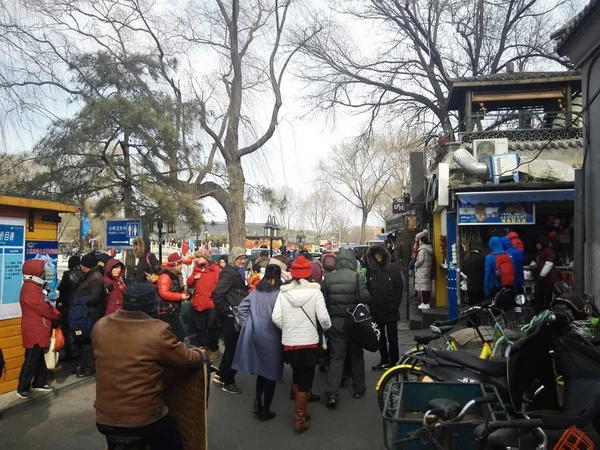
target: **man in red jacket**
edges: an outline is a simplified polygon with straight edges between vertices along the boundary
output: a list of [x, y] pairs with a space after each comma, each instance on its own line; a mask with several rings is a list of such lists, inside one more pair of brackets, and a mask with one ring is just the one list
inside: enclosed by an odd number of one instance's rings
[[196, 289], [191, 299], [192, 306], [194, 309], [193, 315], [196, 328], [196, 345], [210, 350], [210, 357], [211, 361], [215, 361], [218, 357], [218, 341], [219, 321], [217, 312], [212, 299], [212, 293], [218, 282], [221, 269], [219, 266], [211, 261], [211, 252], [207, 249], [201, 248], [195, 252], [194, 267], [193, 272], [187, 280], [187, 286]]
[[181, 273], [183, 261], [182, 255], [173, 252], [168, 258], [167, 266], [161, 272], [157, 282], [159, 301], [158, 300], [159, 318], [169, 324], [178, 341], [184, 342], [185, 338], [185, 332], [180, 319], [181, 302], [190, 298], [188, 293], [184, 292], [185, 287]]
[[29, 399], [33, 397], [31, 390], [43, 392], [50, 392], [54, 389], [47, 382], [47, 369], [44, 357], [45, 348], [49, 347], [53, 324], [58, 322], [60, 318], [60, 312], [48, 303], [42, 290], [46, 283], [45, 278], [45, 261], [33, 259], [25, 262], [22, 268], [24, 281], [20, 294], [20, 302], [22, 313], [22, 320], [21, 324], [23, 345], [25, 349], [25, 358], [20, 373], [17, 394], [20, 398]]

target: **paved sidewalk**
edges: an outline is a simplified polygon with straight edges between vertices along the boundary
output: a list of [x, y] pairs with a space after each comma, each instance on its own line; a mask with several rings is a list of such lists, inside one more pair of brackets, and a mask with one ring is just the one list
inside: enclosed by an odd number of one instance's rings
[[55, 391], [50, 393], [45, 393], [33, 392], [34, 398], [29, 400], [18, 398], [15, 391], [11, 391], [0, 395], [0, 420], [12, 415], [18, 414], [37, 405], [50, 402], [57, 396], [62, 395], [76, 388], [90, 384], [95, 382], [95, 377], [82, 378], [78, 378], [72, 373], [74, 366], [72, 363], [62, 363], [62, 367], [60, 371], [55, 374], [55, 379], [50, 384], [55, 387]]

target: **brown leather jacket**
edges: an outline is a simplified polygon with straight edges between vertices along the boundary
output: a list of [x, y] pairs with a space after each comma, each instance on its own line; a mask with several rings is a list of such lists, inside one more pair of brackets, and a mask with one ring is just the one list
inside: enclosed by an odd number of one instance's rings
[[164, 366], [199, 368], [203, 363], [203, 354], [197, 349], [188, 349], [184, 343], [178, 341], [165, 322], [155, 319], [141, 312], [119, 310], [97, 322], [92, 331], [92, 339], [96, 361], [96, 423], [121, 427], [136, 427], [150, 424], [164, 417], [168, 411], [162, 399]]

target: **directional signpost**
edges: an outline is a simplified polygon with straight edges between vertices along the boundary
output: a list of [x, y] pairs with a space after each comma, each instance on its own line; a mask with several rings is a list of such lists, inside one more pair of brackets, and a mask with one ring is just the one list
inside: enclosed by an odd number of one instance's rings
[[116, 220], [107, 220], [107, 233], [106, 248], [120, 248], [124, 249], [133, 248], [133, 238], [141, 236], [142, 222], [140, 219], [118, 219]]

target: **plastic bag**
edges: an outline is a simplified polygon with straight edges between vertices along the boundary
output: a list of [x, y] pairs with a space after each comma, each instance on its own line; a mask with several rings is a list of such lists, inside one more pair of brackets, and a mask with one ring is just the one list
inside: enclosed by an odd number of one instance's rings
[[53, 330], [53, 332], [55, 341], [54, 350], [56, 352], [58, 352], [64, 348], [65, 344], [65, 339], [64, 334], [61, 327], [59, 327]]

